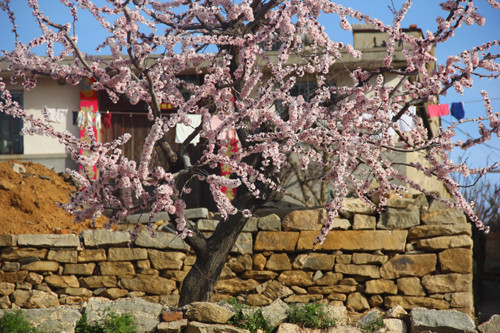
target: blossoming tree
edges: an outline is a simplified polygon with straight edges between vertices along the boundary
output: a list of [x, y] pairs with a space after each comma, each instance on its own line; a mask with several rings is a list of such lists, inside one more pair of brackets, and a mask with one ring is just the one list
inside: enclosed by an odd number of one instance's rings
[[[144, 143], [142, 158], [137, 163], [124, 157], [119, 147], [131, 137], [125, 134], [111, 143], [98, 143], [90, 129], [91, 143], [83, 142], [67, 133], [55, 131], [45, 119], [29, 115], [14, 102], [5, 82], [0, 81], [1, 111], [24, 120], [24, 133], [58, 138], [80, 165], [96, 165], [99, 173], [97, 180], [68, 169], [82, 189], [64, 207], [79, 220], [95, 218], [110, 210], [114, 222], [140, 209], [149, 208], [151, 216], [162, 211], [169, 212], [174, 229], [196, 252], [196, 263], [183, 282], [180, 303], [209, 300], [228, 254], [251, 213], [262, 204], [279, 197], [281, 177], [289, 156], [295, 154], [297, 162], [304, 171], [312, 162], [326, 170], [321, 179], [334, 195], [326, 205], [328, 216], [316, 241], [321, 243], [342, 206], [343, 198], [350, 189], [368, 202], [367, 190], [381, 192], [379, 210], [386, 204], [385, 195], [395, 192], [404, 194], [409, 187], [433, 195], [397, 170], [397, 163], [389, 158], [391, 152], [420, 152], [426, 162], [406, 165], [444, 183], [454, 200], [438, 199], [463, 210], [481, 227], [471, 205], [461, 196], [459, 186], [449, 175], [456, 172], [466, 175], [486, 172], [450, 161], [449, 154], [456, 146], [466, 149], [500, 135], [500, 121], [491, 106], [487, 92], [483, 92], [486, 117], [477, 120], [480, 136], [465, 142], [453, 141], [456, 123], [431, 136], [422, 120], [408, 112], [411, 106], [432, 101], [449, 89], [461, 91], [472, 86], [475, 77], [499, 77], [498, 41], [493, 41], [448, 57], [446, 62], [429, 72], [427, 64], [437, 61], [430, 50], [437, 45], [446, 42], [462, 24], [483, 25], [484, 19], [470, 0], [450, 0], [439, 5], [446, 15], [437, 19], [436, 30], [418, 38], [403, 32], [400, 25], [413, 1], [407, 0], [400, 9], [395, 9], [393, 22], [387, 24], [329, 0], [180, 0], [164, 1], [142, 0], [109, 0], [107, 5], [98, 5], [88, 0], [60, 0], [68, 10], [68, 22], [74, 22], [82, 11], [88, 11], [107, 34], [96, 48], [110, 53], [111, 57], [98, 57], [81, 51], [71, 23], [55, 22], [45, 14], [36, 0], [27, 1], [42, 34], [28, 43], [19, 42], [15, 16], [8, 0], [0, 0], [0, 7], [10, 18], [17, 41], [14, 48], [4, 52], [4, 60], [8, 61], [12, 81], [22, 83], [27, 90], [37, 87], [37, 76], [44, 75], [73, 84], [92, 78], [92, 89], [105, 91], [113, 101], [124, 95], [133, 103], [147, 102], [152, 127]], [[339, 16], [341, 29], [350, 30], [352, 21], [369, 24], [388, 36], [385, 56], [378, 68], [367, 70], [359, 68], [350, 72], [351, 82], [345, 85], [327, 85], [332, 68], [346, 54], [355, 58], [363, 55], [352, 46], [328, 37], [318, 19], [320, 15]], [[224, 220], [210, 237], [206, 237], [184, 219], [185, 200], [193, 180], [206, 182]], [[176, 151], [165, 137], [179, 123], [188, 125], [191, 114], [201, 114], [201, 123]], [[202, 138], [203, 154], [199, 161], [186, 158], [186, 146], [197, 134]], [[315, 81], [314, 93], [309, 98], [291, 93], [296, 82], [306, 79]], [[237, 131], [239, 150], [226, 155], [228, 142], [220, 133], [233, 130]], [[406, 64], [402, 69], [392, 65], [396, 44], [401, 41], [406, 45], [403, 54]], [[397, 121], [405, 115], [414, 118], [415, 126], [407, 133], [399, 129]], [[182, 74], [194, 69], [204, 79], [198, 84], [185, 80]], [[159, 146], [165, 153], [169, 161], [163, 165], [155, 164], [154, 153]], [[231, 202], [222, 191], [223, 187], [237, 188], [236, 196]], [[175, 111], [166, 115], [161, 112], [160, 103], [172, 103]], [[232, 177], [220, 176], [220, 164], [232, 167]], [[43, 56], [36, 55], [31, 49], [41, 45], [47, 50]], [[487, 0], [494, 9], [500, 6], [496, 0]], [[397, 78], [392, 85], [386, 81], [387, 75]], [[216, 116], [219, 124], [213, 125]]]

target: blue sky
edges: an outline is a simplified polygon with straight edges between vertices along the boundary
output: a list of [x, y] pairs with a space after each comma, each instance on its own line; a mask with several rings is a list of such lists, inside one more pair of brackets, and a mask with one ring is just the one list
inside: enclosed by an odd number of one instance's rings
[[[465, 26], [445, 45], [440, 45], [436, 51], [439, 63], [445, 62], [447, 55], [458, 54], [466, 48], [470, 48], [495, 39], [500, 39], [500, 11], [493, 10], [485, 0], [476, 0], [475, 4], [486, 18], [485, 27]], [[462, 96], [450, 89], [447, 95], [440, 97], [440, 103], [464, 102], [466, 115], [471, 118], [485, 115], [480, 91], [484, 89], [488, 91], [493, 103], [494, 111], [500, 112], [500, 80], [476, 80], [473, 88], [465, 91]], [[402, 26], [407, 27], [411, 24], [415, 24], [424, 31], [436, 31], [436, 16], [446, 16], [439, 6], [440, 1], [430, 0], [415, 0], [409, 12], [403, 21]], [[338, 2], [378, 18], [387, 24], [392, 22], [393, 15], [389, 8], [391, 1], [383, 0], [344, 0]], [[79, 36], [79, 44], [83, 51], [90, 53], [95, 53], [95, 46], [103, 32], [100, 28], [91, 21], [89, 14], [83, 13], [84, 15], [77, 24], [76, 32]], [[486, 144], [473, 149], [465, 155], [473, 166], [477, 167], [485, 165], [486, 161], [492, 162], [500, 162], [500, 140], [494, 139]], [[21, 40], [26, 41], [35, 36], [37, 32], [31, 14], [24, 1], [16, 0], [11, 2], [16, 14]], [[321, 20], [330, 36], [335, 40], [341, 40], [348, 43], [352, 43], [352, 32], [343, 31], [338, 24], [339, 20], [331, 16]], [[62, 6], [58, 1], [50, 0], [40, 0], [41, 7], [47, 9], [48, 16], [60, 23], [65, 23], [71, 19], [68, 14], [64, 15], [61, 10]], [[13, 35], [8, 32], [11, 28], [5, 13], [0, 12], [0, 49], [12, 49]], [[477, 137], [477, 131], [474, 125], [461, 126], [456, 138], [464, 140], [470, 136]], [[442, 117], [443, 125], [450, 124], [454, 119], [451, 115]], [[487, 175], [493, 182], [500, 182], [500, 173]], [[456, 160], [459, 156], [464, 155], [464, 151], [457, 151], [451, 156]], [[401, 0], [392, 0], [397, 9], [404, 2]], [[355, 20], [350, 23], [360, 23]]]

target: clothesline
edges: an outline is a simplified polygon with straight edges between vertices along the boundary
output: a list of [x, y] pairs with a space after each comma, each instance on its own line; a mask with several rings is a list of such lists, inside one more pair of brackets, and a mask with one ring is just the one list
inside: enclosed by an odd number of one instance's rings
[[[466, 103], [471, 103], [484, 102], [484, 100], [471, 100], [469, 101], [463, 101], [464, 105]], [[500, 98], [490, 98], [490, 100], [500, 100]]]

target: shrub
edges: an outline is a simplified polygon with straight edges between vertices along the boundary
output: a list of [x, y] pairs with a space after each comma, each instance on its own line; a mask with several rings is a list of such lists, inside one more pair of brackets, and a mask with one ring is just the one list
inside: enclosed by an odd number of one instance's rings
[[25, 318], [21, 310], [13, 312], [6, 312], [2, 318], [0, 318], [0, 333], [37, 333], [41, 331], [31, 326], [29, 322]]
[[335, 326], [335, 320], [329, 319], [323, 308], [323, 304], [310, 303], [302, 305], [291, 304], [288, 313], [288, 322], [298, 325], [302, 327], [313, 328], [325, 328]]
[[231, 298], [228, 302], [236, 313], [230, 320], [228, 324], [234, 325], [248, 330], [252, 333], [258, 332], [256, 331], [260, 329], [267, 333], [273, 332], [269, 324], [263, 316], [260, 309], [254, 312], [250, 313], [245, 313], [244, 309], [249, 309], [249, 307], [241, 303], [237, 300], [235, 298]]
[[119, 315], [112, 312], [107, 314], [105, 319], [102, 324], [95, 322], [89, 324], [86, 313], [83, 314], [77, 323], [75, 333], [136, 333], [137, 329], [133, 319], [129, 314], [123, 314]]

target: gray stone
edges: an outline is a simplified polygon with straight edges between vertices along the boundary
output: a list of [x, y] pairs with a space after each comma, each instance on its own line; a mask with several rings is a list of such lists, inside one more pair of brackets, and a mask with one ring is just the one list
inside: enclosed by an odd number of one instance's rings
[[130, 240], [130, 235], [128, 232], [107, 230], [105, 229], [100, 229], [96, 230], [85, 230], [81, 232], [83, 239], [84, 245], [87, 247], [93, 247], [115, 245], [126, 245]]
[[271, 214], [266, 216], [259, 218], [258, 223], [258, 228], [259, 230], [270, 231], [280, 231], [281, 229], [281, 220], [279, 216], [275, 214]]
[[384, 331], [386, 333], [407, 333], [407, 327], [404, 320], [398, 319], [388, 318], [390, 319], [383, 319], [383, 323]]
[[216, 228], [220, 221], [219, 220], [209, 219], [199, 219], [197, 222], [197, 226], [198, 230], [203, 231], [215, 231]]
[[159, 323], [159, 319], [162, 309], [162, 305], [160, 304], [149, 302], [139, 298], [134, 298], [122, 299], [114, 301], [110, 301], [104, 298], [99, 297], [95, 298], [91, 298], [86, 307], [86, 313], [89, 322], [101, 322], [105, 318], [106, 314], [113, 312], [119, 315], [124, 314], [130, 314], [134, 319], [138, 332], [151, 332], [156, 328]]
[[9, 247], [16, 246], [17, 244], [17, 236], [15, 235], [0, 235], [0, 247]]
[[12, 165], [12, 170], [17, 173], [23, 174], [27, 172], [26, 168], [21, 164], [19, 163], [15, 163], [15, 161]]
[[234, 316], [235, 312], [229, 310], [225, 307], [214, 303], [204, 302], [194, 302], [186, 306], [186, 310], [185, 314], [187, 319], [193, 321], [198, 321], [202, 322], [211, 323], [223, 324], [227, 323], [232, 316]]
[[343, 325], [347, 323], [348, 316], [347, 315], [347, 309], [345, 306], [341, 306], [323, 305], [323, 310], [326, 315], [328, 319], [333, 320], [335, 321], [336, 325]]
[[331, 255], [324, 253], [311, 253], [307, 254], [299, 254], [296, 258], [293, 264], [294, 269], [319, 270], [331, 271], [334, 265], [335, 261], [335, 255]]
[[332, 229], [346, 230], [350, 228], [351, 226], [351, 224], [349, 220], [348, 219], [336, 218], [335, 218], [333, 222], [333, 226]]
[[183, 319], [179, 320], [170, 322], [162, 322], [157, 326], [156, 331], [156, 332], [161, 333], [181, 333], [183, 330], [188, 324], [188, 323], [187, 319]]
[[416, 206], [412, 205], [405, 209], [388, 208], [382, 213], [379, 221], [377, 225], [377, 229], [408, 229], [412, 227], [416, 226], [420, 224], [420, 210]]
[[470, 332], [474, 331], [475, 326], [473, 321], [467, 314], [453, 310], [431, 310], [420, 308], [416, 308], [411, 311], [411, 320], [412, 332], [418, 333], [430, 331], [438, 333], [451, 333], [458, 332], [456, 333]]
[[77, 235], [67, 234], [60, 234], [62, 235], [54, 234], [22, 234], [18, 235], [17, 242], [19, 246], [27, 246], [50, 247], [76, 247], [80, 246], [80, 240]]
[[362, 328], [364, 328], [372, 324], [376, 321], [381, 317], [383, 316], [382, 312], [381, 311], [377, 309], [373, 309], [365, 314], [358, 322], [358, 326]]
[[[80, 319], [81, 315], [80, 311], [76, 309], [57, 307], [59, 308], [43, 309], [23, 309], [21, 310], [27, 321], [36, 328], [42, 331], [66, 333], [73, 333], [75, 329], [77, 321]], [[7, 312], [13, 311], [10, 309], [8, 310], [0, 310], [0, 318]]]
[[184, 214], [185, 219], [189, 220], [206, 219], [209, 217], [209, 212], [207, 208], [203, 207], [198, 207], [200, 208], [193, 208], [185, 209]]
[[288, 312], [289, 306], [284, 302], [279, 299], [269, 305], [261, 309], [263, 317], [269, 323], [269, 327], [273, 328], [285, 321], [288, 316]]
[[366, 202], [359, 198], [344, 198], [342, 204], [343, 207], [341, 211], [342, 215], [346, 216], [347, 217], [351, 217], [353, 213], [354, 214], [365, 214], [370, 215], [374, 213], [375, 211], [375, 207], [376, 206], [367, 204]]
[[227, 325], [202, 323], [194, 321], [190, 321], [188, 325], [183, 332], [186, 333], [248, 333], [248, 330], [232, 326]]
[[151, 217], [150, 219], [150, 214], [148, 213], [139, 213], [130, 215], [126, 217], [125, 222], [125, 223], [132, 224], [142, 223], [145, 224], [152, 222], [163, 221], [168, 221], [170, 220], [169, 215], [167, 212], [160, 212]]
[[191, 247], [185, 243], [180, 237], [174, 234], [168, 232], [160, 231], [155, 233], [155, 237], [151, 237], [150, 232], [146, 231], [141, 231], [134, 243], [137, 246], [150, 248], [163, 249], [167, 249], [189, 251]]
[[19, 271], [21, 266], [19, 262], [5, 262], [2, 266], [1, 270], [5, 272], [14, 272]]
[[148, 249], [149, 259], [154, 269], [171, 269], [178, 270], [183, 266], [183, 262], [186, 257], [186, 254], [182, 252], [164, 251], [160, 251], [152, 249]]
[[247, 254], [252, 254], [253, 250], [253, 241], [252, 234], [250, 233], [241, 233], [238, 237], [230, 252], [230, 253]]
[[376, 225], [376, 217], [370, 215], [360, 214], [355, 214], [354, 216], [353, 223], [352, 228], [353, 226], [353, 230], [363, 230], [361, 229], [367, 230], [371, 230], [375, 229]]
[[500, 315], [498, 314], [494, 314], [489, 320], [485, 322], [478, 326], [478, 330], [482, 333], [498, 333], [500, 329]]
[[60, 305], [57, 293], [50, 291], [46, 291], [34, 290], [30, 292], [31, 296], [27, 302], [23, 307], [30, 308], [51, 308], [56, 307]]
[[245, 224], [245, 225], [242, 230], [242, 232], [257, 232], [258, 230], [258, 218], [253, 216], [249, 218]]

